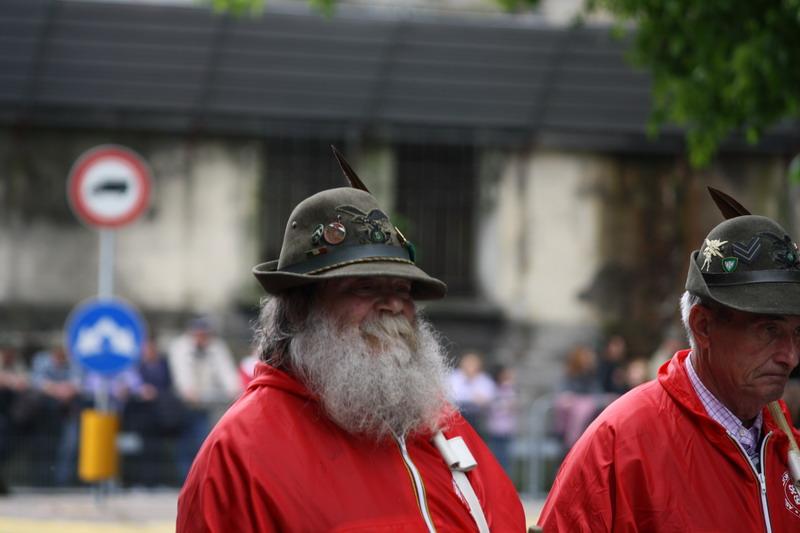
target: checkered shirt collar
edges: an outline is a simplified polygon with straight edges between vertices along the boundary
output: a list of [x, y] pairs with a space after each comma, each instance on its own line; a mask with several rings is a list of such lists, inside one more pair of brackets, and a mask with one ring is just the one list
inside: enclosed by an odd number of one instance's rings
[[712, 394], [702, 382], [692, 366], [691, 355], [685, 359], [686, 370], [693, 387], [700, 399], [709, 416], [723, 426], [729, 435], [740, 443], [750, 457], [756, 457], [758, 453], [758, 446], [763, 420], [763, 413], [759, 412], [751, 428], [745, 428], [739, 419]]

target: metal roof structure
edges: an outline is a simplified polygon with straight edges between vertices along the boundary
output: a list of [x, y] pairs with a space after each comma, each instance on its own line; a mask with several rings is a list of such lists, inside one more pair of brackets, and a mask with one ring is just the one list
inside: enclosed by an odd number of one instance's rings
[[474, 18], [389, 16], [343, 8], [328, 18], [310, 11], [305, 3], [268, 7], [262, 16], [237, 18], [216, 14], [204, 7], [67, 0], [3, 0], [0, 12], [0, 124], [124, 129], [256, 136], [273, 134], [371, 136], [420, 141], [438, 139], [500, 144], [536, 141], [560, 145], [619, 148], [676, 146], [677, 136], [664, 135], [657, 143], [646, 138], [645, 127], [650, 108], [649, 78], [626, 63], [623, 43], [613, 39], [607, 28], [552, 28], [507, 17]]

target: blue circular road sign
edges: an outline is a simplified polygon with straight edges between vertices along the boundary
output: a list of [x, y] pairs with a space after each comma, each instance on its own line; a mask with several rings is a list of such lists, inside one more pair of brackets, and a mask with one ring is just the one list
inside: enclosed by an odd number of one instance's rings
[[124, 370], [139, 360], [146, 338], [146, 325], [139, 313], [131, 305], [116, 299], [92, 299], [81, 304], [72, 310], [65, 327], [65, 345], [72, 359], [88, 370], [108, 375], [114, 374]]

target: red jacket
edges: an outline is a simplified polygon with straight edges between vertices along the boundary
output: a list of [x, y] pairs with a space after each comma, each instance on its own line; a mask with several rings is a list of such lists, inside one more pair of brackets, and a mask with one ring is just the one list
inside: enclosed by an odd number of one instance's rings
[[800, 495], [789, 480], [787, 461], [788, 440], [765, 409], [762, 451], [764, 496], [760, 480], [746, 455], [720, 425], [708, 416], [689, 379], [684, 365], [689, 350], [678, 353], [660, 368], [658, 379], [635, 388], [607, 408], [589, 427], [570, 452], [562, 465], [539, 520], [545, 532], [719, 532], [800, 532]]
[[[178, 504], [177, 531], [189, 533], [304, 532], [427, 532], [410, 468], [404, 461], [399, 443], [390, 441], [383, 444], [350, 435], [331, 422], [321, 411], [321, 407], [302, 384], [279, 370], [260, 364], [248, 389], [219, 422], [201, 448], [180, 494]], [[524, 532], [525, 524], [523, 509], [513, 486], [485, 445], [460, 415], [446, 435], [463, 437], [479, 465], [468, 476], [493, 532]], [[408, 455], [421, 476], [423, 500], [439, 533], [477, 531], [466, 504], [456, 491], [450, 471], [427, 437], [406, 440]]]

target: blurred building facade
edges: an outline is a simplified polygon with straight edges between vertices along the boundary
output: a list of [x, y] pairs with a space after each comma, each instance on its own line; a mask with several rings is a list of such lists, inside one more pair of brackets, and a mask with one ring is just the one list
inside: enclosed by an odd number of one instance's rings
[[0, 312], [6, 337], [59, 329], [72, 305], [97, 293], [97, 235], [72, 217], [63, 191], [70, 166], [85, 149], [107, 142], [129, 146], [148, 159], [156, 178], [153, 205], [141, 220], [117, 233], [116, 293], [138, 305], [150, 319], [177, 327], [188, 313], [210, 312], [219, 317], [225, 333], [242, 348], [261, 293], [249, 272], [256, 263], [276, 258], [290, 208], [311, 192], [344, 184], [328, 145], [339, 147], [418, 248], [421, 266], [449, 283], [452, 296], [425, 309], [458, 350], [476, 348], [505, 363], [517, 363], [529, 369], [521, 380], [533, 395], [553, 384], [564, 349], [579, 340], [588, 342], [608, 328], [627, 331], [637, 350], [653, 350], [674, 318], [688, 254], [719, 217], [704, 194], [707, 183], [730, 190], [755, 212], [771, 215], [797, 228], [796, 192], [784, 172], [798, 142], [796, 130], [776, 129], [754, 148], [732, 139], [711, 169], [698, 173], [687, 166], [679, 131], [667, 127], [656, 140], [646, 135], [650, 91], [647, 76], [627, 65], [625, 41], [614, 41], [607, 27], [562, 25], [565, 15], [533, 17], [431, 15], [412, 11], [380, 13], [344, 4], [330, 19], [311, 12], [306, 4], [270, 4], [261, 18], [232, 18], [193, 6], [45, 0], [6, 0], [0, 18]]

